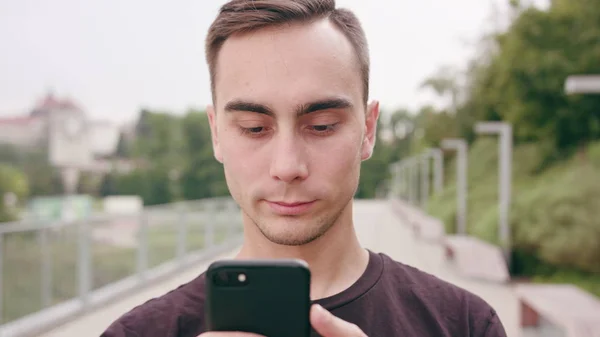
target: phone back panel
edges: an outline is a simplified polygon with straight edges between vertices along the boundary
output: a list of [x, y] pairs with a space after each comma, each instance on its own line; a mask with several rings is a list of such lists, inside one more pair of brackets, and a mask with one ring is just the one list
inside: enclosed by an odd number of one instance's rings
[[[208, 331], [236, 331], [251, 332], [270, 337], [308, 337], [310, 333], [309, 313], [310, 309], [310, 272], [306, 265], [294, 260], [228, 260], [213, 263], [207, 271], [206, 290], [206, 305], [205, 310], [207, 327]], [[228, 286], [218, 285], [218, 278], [225, 272], [234, 275], [242, 273], [247, 277], [243, 286]]]

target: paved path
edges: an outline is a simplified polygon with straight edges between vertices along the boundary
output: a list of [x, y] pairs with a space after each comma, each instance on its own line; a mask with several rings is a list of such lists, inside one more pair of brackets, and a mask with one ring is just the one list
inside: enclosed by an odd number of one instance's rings
[[385, 202], [371, 201], [359, 202], [356, 208], [355, 221], [358, 235], [364, 246], [378, 252], [383, 252], [396, 260], [407, 264], [429, 273], [458, 286], [466, 289], [480, 296], [494, 307], [498, 313], [507, 331], [508, 337], [519, 337], [520, 333], [518, 312], [519, 307], [517, 297], [511, 286], [503, 284], [497, 284], [470, 280], [458, 274], [449, 264], [444, 261], [444, 251], [441, 246], [415, 240], [411, 231], [407, 226], [403, 226], [393, 213], [389, 204]]
[[[518, 304], [514, 291], [507, 285], [493, 284], [465, 279], [456, 273], [444, 260], [443, 250], [438, 246], [421, 242], [415, 240], [409, 228], [402, 225], [397, 217], [392, 213], [390, 205], [385, 201], [356, 201], [355, 206], [355, 221], [358, 234], [363, 245], [372, 250], [385, 253], [394, 259], [413, 266], [466, 289], [482, 297], [496, 309], [505, 326], [509, 337], [519, 337], [518, 318]], [[97, 336], [113, 321], [123, 313], [151, 298], [159, 296], [190, 280], [205, 270], [209, 262], [208, 262], [163, 282], [81, 318], [42, 336], [45, 337], [64, 337]], [[218, 257], [221, 258], [233, 256], [235, 251]]]

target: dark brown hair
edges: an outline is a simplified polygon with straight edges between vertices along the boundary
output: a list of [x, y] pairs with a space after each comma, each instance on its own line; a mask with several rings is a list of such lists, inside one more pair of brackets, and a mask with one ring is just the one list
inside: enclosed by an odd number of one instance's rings
[[218, 54], [225, 41], [232, 35], [254, 31], [262, 28], [294, 22], [310, 22], [317, 19], [328, 18], [349, 40], [355, 49], [361, 72], [363, 83], [363, 96], [365, 103], [368, 99], [369, 85], [369, 74], [370, 64], [368, 46], [365, 34], [357, 17], [349, 10], [336, 8], [335, 0], [232, 0], [222, 6], [217, 17], [210, 27], [206, 40], [206, 60], [209, 66], [211, 87], [214, 102], [215, 98], [215, 82]]

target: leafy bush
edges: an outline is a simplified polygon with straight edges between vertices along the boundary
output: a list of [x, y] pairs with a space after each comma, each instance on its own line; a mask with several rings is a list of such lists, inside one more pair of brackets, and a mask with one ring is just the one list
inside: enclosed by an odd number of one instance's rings
[[572, 267], [591, 272], [600, 272], [600, 244], [600, 223], [598, 219], [600, 211], [600, 175], [598, 169], [588, 164], [578, 165], [574, 162], [561, 172], [552, 172], [537, 179], [532, 189], [513, 205], [513, 215], [511, 221], [513, 229], [515, 246], [535, 253], [543, 261], [559, 266]]
[[[515, 148], [513, 156], [513, 182], [510, 221], [513, 236], [512, 241], [514, 251], [530, 253], [542, 263], [561, 268], [567, 267], [584, 272], [596, 273], [600, 272], [600, 227], [600, 142], [589, 145], [587, 161], [576, 157], [539, 172], [543, 160], [537, 144], [526, 144]], [[473, 144], [469, 152], [468, 197], [468, 233], [492, 243], [498, 243], [498, 214], [497, 203], [498, 199], [497, 142], [485, 138]], [[447, 232], [454, 232], [456, 227], [456, 198], [455, 161], [447, 162], [447, 186], [442, 193], [433, 197], [428, 204], [428, 211], [442, 220], [446, 225]]]

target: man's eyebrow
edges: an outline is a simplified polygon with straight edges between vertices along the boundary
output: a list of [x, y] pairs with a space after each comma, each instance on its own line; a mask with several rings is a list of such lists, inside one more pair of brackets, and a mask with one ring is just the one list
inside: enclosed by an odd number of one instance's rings
[[299, 106], [296, 111], [297, 116], [303, 115], [318, 111], [333, 109], [344, 109], [351, 108], [353, 105], [350, 100], [343, 98], [336, 97], [338, 98], [328, 98], [305, 104]]
[[[319, 111], [333, 109], [344, 109], [351, 108], [353, 105], [350, 100], [343, 98], [335, 97], [337, 98], [327, 98], [304, 104], [299, 105], [296, 109], [296, 115], [300, 116]], [[275, 115], [272, 109], [265, 105], [239, 99], [228, 102], [225, 106], [224, 110], [228, 112], [242, 111], [247, 112], [253, 112], [261, 114], [265, 114], [271, 116], [275, 116]]]
[[272, 116], [274, 115], [273, 111], [268, 107], [262, 104], [255, 103], [247, 101], [239, 100], [235, 100], [228, 102], [225, 106], [224, 110], [228, 112], [241, 111], [249, 112], [253, 112], [267, 115]]

